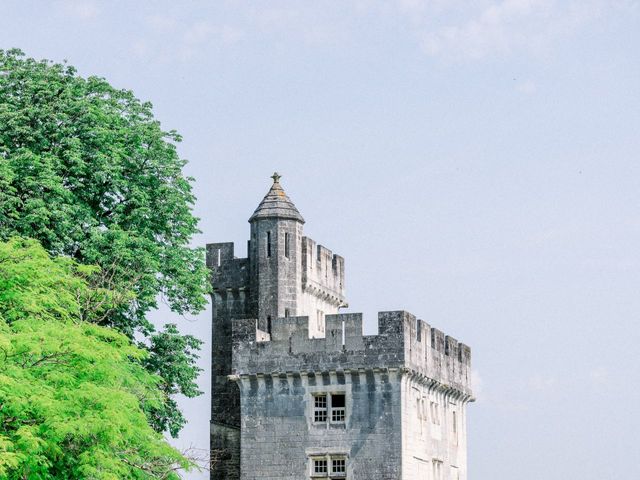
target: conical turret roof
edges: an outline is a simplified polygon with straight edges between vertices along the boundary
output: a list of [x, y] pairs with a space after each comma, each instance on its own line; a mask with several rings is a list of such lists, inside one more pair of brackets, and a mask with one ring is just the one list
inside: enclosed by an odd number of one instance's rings
[[279, 218], [292, 219], [304, 223], [303, 218], [293, 203], [286, 194], [279, 183], [280, 176], [277, 172], [270, 178], [273, 178], [273, 184], [268, 192], [249, 219], [249, 223], [262, 218]]

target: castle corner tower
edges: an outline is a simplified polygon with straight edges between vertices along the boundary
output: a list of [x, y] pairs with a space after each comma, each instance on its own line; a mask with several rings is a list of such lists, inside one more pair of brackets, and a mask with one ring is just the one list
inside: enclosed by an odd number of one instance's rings
[[216, 460], [211, 479], [239, 479], [240, 445], [240, 404], [238, 386], [227, 377], [232, 373], [232, 322], [237, 319], [254, 318], [258, 330], [268, 337], [277, 318], [309, 316], [309, 337], [324, 337], [326, 315], [338, 313], [339, 308], [347, 306], [344, 290], [344, 259], [307, 237], [303, 233], [304, 218], [282, 188], [279, 174], [274, 172], [272, 185], [249, 219], [250, 237], [247, 246], [247, 258], [236, 258], [234, 244], [230, 242], [207, 244], [207, 265], [212, 271], [212, 380], [211, 449]]
[[471, 348], [404, 310], [378, 313], [378, 335], [363, 335], [363, 314], [338, 312], [347, 305], [344, 286], [344, 259], [303, 234], [304, 219], [280, 185], [280, 175], [275, 173], [270, 189], [249, 219], [250, 237], [247, 246], [247, 258], [235, 258], [233, 243], [207, 244], [207, 265], [211, 269], [213, 318], [212, 327], [211, 480], [261, 480], [265, 478], [285, 480], [418, 480], [468, 480], [466, 412], [468, 403], [474, 400], [471, 388]]
[[279, 184], [280, 175], [273, 173], [273, 184], [250, 218], [250, 239], [248, 245], [248, 253], [250, 269], [250, 309], [255, 312], [258, 320], [258, 328], [269, 333], [274, 318], [296, 315], [298, 292], [297, 285], [301, 276], [301, 242], [304, 219]]

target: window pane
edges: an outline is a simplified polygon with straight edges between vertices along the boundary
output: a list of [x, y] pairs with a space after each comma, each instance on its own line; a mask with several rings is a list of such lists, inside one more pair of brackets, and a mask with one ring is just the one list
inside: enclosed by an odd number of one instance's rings
[[335, 422], [344, 422], [345, 420], [345, 409], [343, 408], [340, 408], [336, 409], [332, 409], [332, 421]]
[[345, 394], [333, 394], [331, 397], [331, 420], [334, 422], [345, 422], [345, 415], [346, 411], [345, 406]]
[[316, 459], [318, 460], [314, 460], [314, 473], [316, 474], [327, 473], [328, 471], [327, 464], [327, 460], [325, 459]]
[[346, 460], [344, 459], [332, 459], [332, 473], [338, 474], [345, 473], [346, 473]]
[[318, 395], [314, 397], [314, 422], [327, 422], [327, 395], [325, 394], [323, 395]]

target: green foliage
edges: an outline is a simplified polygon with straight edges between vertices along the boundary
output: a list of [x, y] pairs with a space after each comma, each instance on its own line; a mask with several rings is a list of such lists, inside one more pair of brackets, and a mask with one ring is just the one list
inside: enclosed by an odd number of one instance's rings
[[[183, 176], [182, 169], [186, 162], [178, 157], [175, 144], [181, 139], [175, 131], [164, 132], [153, 116], [151, 104], [139, 101], [130, 91], [115, 89], [102, 78], [78, 76], [74, 67], [26, 58], [19, 50], [0, 51], [0, 241], [17, 235], [37, 239], [49, 253], [69, 257], [82, 264], [100, 266], [99, 274], [87, 273], [91, 285], [119, 295], [128, 295], [131, 301], [118, 303], [116, 309], [99, 303], [100, 314], [91, 316], [96, 323], [116, 328], [131, 338], [137, 334], [145, 337], [144, 346], [156, 345], [153, 326], [145, 315], [156, 306], [157, 298], [163, 296], [173, 311], [179, 314], [199, 312], [204, 306], [209, 285], [203, 250], [188, 247], [190, 240], [197, 231], [197, 220], [192, 214], [194, 199], [191, 187], [192, 179]], [[166, 376], [166, 383], [175, 380], [166, 390], [195, 395], [196, 357], [192, 351], [175, 350], [171, 353], [183, 359], [175, 365], [192, 372], [186, 375], [193, 384], [179, 383], [185, 376], [160, 367], [158, 362], [148, 362], [149, 367]], [[153, 423], [159, 428], [168, 426], [174, 435], [184, 422], [174, 403], [169, 401], [162, 410], [166, 416]], [[196, 343], [186, 337], [183, 342], [169, 342], [177, 348], [197, 349]], [[171, 356], [163, 349], [162, 355], [164, 359]], [[167, 335], [179, 335], [173, 328]]]
[[91, 301], [111, 305], [127, 299], [106, 291], [94, 292], [86, 276], [96, 273], [96, 269], [81, 266], [67, 258], [51, 258], [36, 241], [15, 238], [0, 244], [0, 479], [147, 479], [156, 478], [177, 479], [176, 468], [190, 468], [190, 462], [170, 446], [149, 424], [145, 412], [162, 406], [165, 395], [162, 378], [150, 373], [143, 365], [149, 358], [149, 353], [133, 345], [130, 339], [113, 329], [84, 321], [92, 314]]
[[160, 387], [168, 400], [160, 405], [150, 408], [148, 412], [154, 426], [159, 431], [169, 431], [173, 436], [177, 435], [185, 420], [178, 408], [173, 396], [178, 393], [182, 394], [188, 397], [193, 397], [201, 394], [196, 385], [197, 376], [201, 369], [197, 368], [190, 368], [196, 361], [198, 357], [195, 353], [201, 345], [201, 341], [190, 335], [181, 336], [175, 324], [168, 324], [163, 332], [153, 337], [149, 348], [150, 354], [143, 362], [150, 371], [157, 372], [163, 380]]

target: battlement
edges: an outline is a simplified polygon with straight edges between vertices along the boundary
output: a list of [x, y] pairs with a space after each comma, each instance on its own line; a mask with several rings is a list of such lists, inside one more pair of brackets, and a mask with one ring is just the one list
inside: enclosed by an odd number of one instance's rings
[[315, 241], [308, 237], [302, 237], [301, 257], [302, 279], [302, 287], [304, 291], [329, 299], [339, 307], [347, 307], [346, 300], [344, 293], [344, 258], [336, 254], [322, 245], [318, 245]]
[[206, 245], [206, 264], [211, 270], [212, 275], [211, 280], [215, 289], [241, 288], [247, 287], [249, 280], [249, 262], [247, 258], [236, 258], [234, 255], [234, 242], [224, 242], [222, 243], [211, 243]]
[[[317, 245], [315, 241], [307, 237], [302, 237], [300, 262], [301, 268], [301, 287], [302, 291], [319, 298], [339, 308], [347, 307], [344, 285], [345, 266], [343, 258], [322, 245]], [[213, 286], [216, 290], [232, 288], [233, 289], [247, 287], [249, 282], [250, 262], [249, 258], [235, 258], [234, 253], [234, 242], [222, 242], [220, 243], [211, 243], [206, 245], [206, 265], [211, 269]]]
[[307, 371], [311, 372], [393, 368], [406, 370], [428, 382], [438, 383], [457, 392], [461, 395], [471, 398], [470, 369], [470, 348], [404, 311], [378, 313], [378, 335], [363, 335], [361, 313], [326, 315], [326, 334], [324, 338], [309, 338], [308, 317], [277, 318], [272, 325], [271, 334], [258, 330], [254, 319], [234, 320], [232, 333], [233, 349], [232, 371], [234, 375], [251, 375]]

